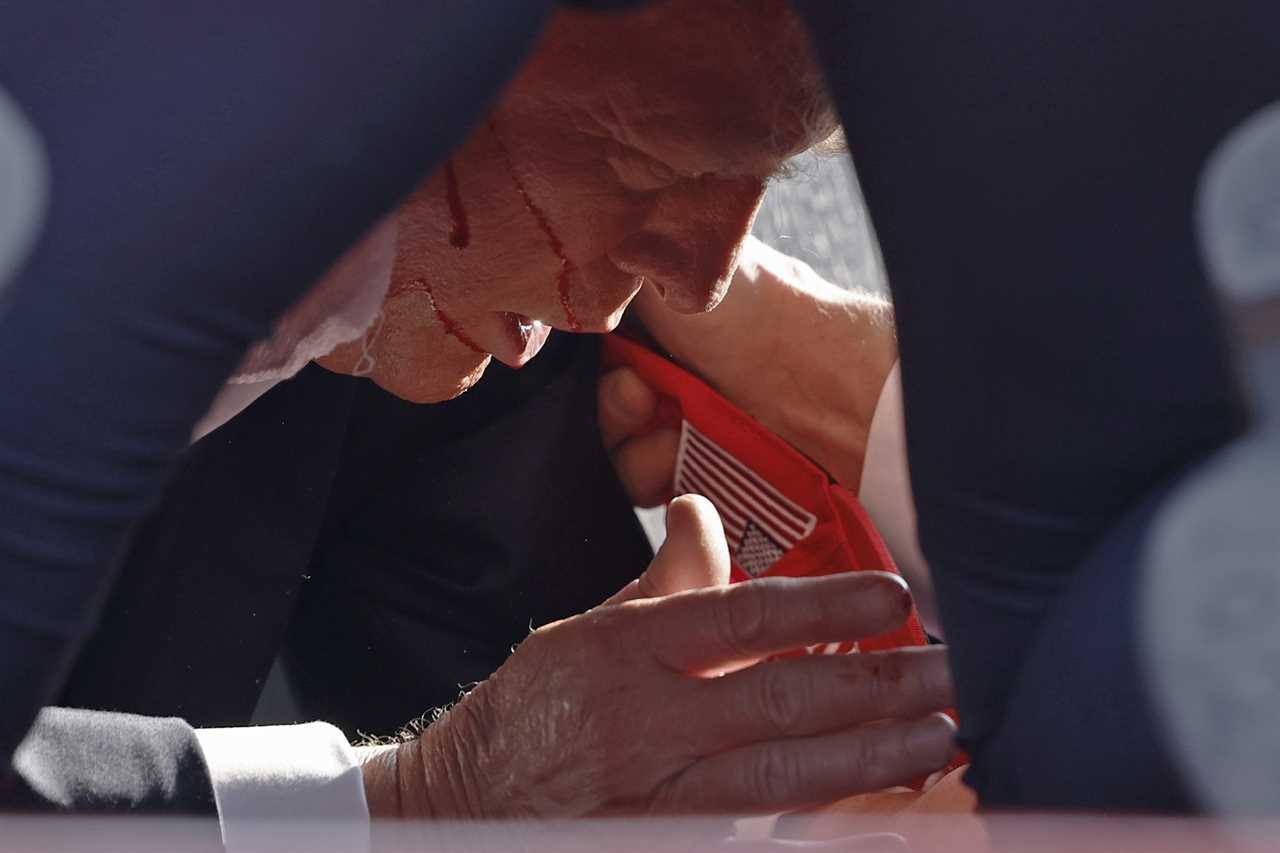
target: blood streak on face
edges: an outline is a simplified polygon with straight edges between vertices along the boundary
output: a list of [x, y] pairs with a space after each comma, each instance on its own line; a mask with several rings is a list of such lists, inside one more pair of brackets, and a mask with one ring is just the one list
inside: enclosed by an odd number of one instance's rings
[[491, 122], [489, 128], [503, 157], [508, 172], [526, 208], [535, 220], [547, 239], [549, 246], [558, 258], [561, 267], [557, 282], [559, 297], [571, 331], [580, 331], [582, 327], [574, 311], [570, 300], [569, 291], [571, 277], [576, 271], [576, 267], [566, 254], [563, 243], [553, 229], [546, 214], [533, 200], [515, 168], [510, 152], [498, 131], [496, 122]]
[[452, 228], [449, 239], [452, 246], [459, 249], [464, 249], [469, 246], [471, 233], [467, 216], [461, 197], [453, 161], [451, 159], [446, 165], [444, 171], [446, 187], [446, 198], [452, 221]]
[[453, 318], [440, 308], [430, 284], [421, 278], [394, 284], [387, 295], [388, 300], [403, 293], [417, 292], [425, 294], [436, 317], [445, 332], [478, 354], [488, 356], [487, 352], [475, 343]]

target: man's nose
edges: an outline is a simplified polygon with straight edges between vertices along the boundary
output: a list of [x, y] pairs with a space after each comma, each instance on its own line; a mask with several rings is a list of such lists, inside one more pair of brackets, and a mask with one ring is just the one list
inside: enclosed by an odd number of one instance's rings
[[640, 231], [626, 239], [609, 255], [617, 267], [633, 275], [642, 276], [658, 289], [668, 307], [680, 313], [701, 313], [715, 308], [727, 290], [736, 267], [739, 249], [753, 222], [764, 192], [764, 182], [755, 178], [729, 179], [702, 175], [665, 190], [657, 196]]

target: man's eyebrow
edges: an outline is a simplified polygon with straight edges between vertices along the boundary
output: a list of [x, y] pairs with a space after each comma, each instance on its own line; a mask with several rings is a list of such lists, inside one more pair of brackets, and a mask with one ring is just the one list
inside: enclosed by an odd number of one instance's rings
[[714, 172], [721, 177], [731, 179], [749, 178], [770, 182], [787, 177], [795, 171], [791, 163], [792, 157], [779, 152], [761, 151], [756, 156], [737, 158], [725, 158]]
[[816, 146], [811, 146], [802, 150], [779, 158], [774, 166], [767, 175], [766, 180], [770, 182], [795, 178], [806, 171], [806, 159], [815, 154]]
[[795, 177], [803, 171], [801, 167], [795, 162], [795, 158], [789, 158], [779, 161], [777, 165], [764, 179], [766, 183], [773, 183], [790, 179]]
[[705, 174], [724, 180], [757, 180], [767, 184], [784, 177], [783, 173], [789, 171], [786, 163], [780, 163], [773, 166], [761, 165], [757, 167], [742, 165], [726, 165]]
[[842, 128], [837, 127], [832, 133], [810, 145], [805, 149], [781, 156], [774, 166], [763, 179], [768, 183], [791, 179], [804, 174], [811, 168], [810, 161], [822, 161], [849, 154], [849, 150]]
[[804, 171], [803, 166], [797, 162], [798, 158], [812, 150], [806, 149], [787, 156], [775, 155], [764, 157], [752, 164], [744, 163], [730, 165], [719, 173], [725, 178], [751, 178], [771, 183], [792, 178]]
[[842, 128], [837, 128], [822, 138], [814, 140], [813, 135], [776, 135], [757, 141], [757, 152], [755, 156], [736, 163], [729, 164], [721, 173], [727, 177], [751, 177], [770, 183], [791, 178], [804, 172], [806, 155], [822, 159], [848, 152]]
[[[737, 157], [724, 153], [715, 163], [707, 162], [704, 155], [691, 155], [682, 169], [679, 164], [672, 166], [667, 160], [641, 146], [620, 141], [610, 136], [602, 136], [610, 146], [629, 156], [639, 156], [674, 170], [684, 178], [692, 178], [705, 174], [713, 175], [724, 179], [752, 179], [768, 183], [794, 176], [798, 171], [792, 160], [812, 149], [797, 150], [778, 145], [776, 140], [757, 146], [755, 151], [749, 154], [740, 151]], [[699, 158], [703, 161], [700, 169], [694, 164]]]

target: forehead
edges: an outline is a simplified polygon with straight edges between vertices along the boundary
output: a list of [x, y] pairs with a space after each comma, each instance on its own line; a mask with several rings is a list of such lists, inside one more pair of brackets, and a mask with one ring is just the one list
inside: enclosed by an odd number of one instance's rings
[[575, 127], [588, 133], [602, 134], [683, 172], [764, 176], [774, 171], [781, 161], [827, 136], [835, 127], [816, 64], [811, 59], [805, 34], [786, 4], [757, 0], [675, 0], [640, 14], [610, 18], [576, 12], [559, 16], [531, 69], [530, 82], [541, 86], [567, 110]]

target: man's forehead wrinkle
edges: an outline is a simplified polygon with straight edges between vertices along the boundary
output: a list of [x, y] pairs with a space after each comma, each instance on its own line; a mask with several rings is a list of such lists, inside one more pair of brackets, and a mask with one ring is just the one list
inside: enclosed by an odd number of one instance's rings
[[659, 162], [677, 171], [688, 172], [710, 171], [717, 165], [697, 150], [705, 134], [690, 122], [680, 109], [669, 110], [653, 109], [654, 101], [641, 97], [637, 89], [624, 84], [603, 93], [582, 111], [582, 124], [593, 128], [592, 134], [606, 137], [613, 146]]
[[765, 178], [776, 171], [781, 162], [815, 142], [812, 124], [823, 95], [810, 81], [821, 74], [808, 60], [803, 28], [783, 14], [788, 4], [769, 0], [684, 0], [658, 3], [624, 18], [607, 21], [570, 12], [557, 29], [552, 62], [557, 91], [575, 108], [571, 126], [593, 136], [609, 135], [618, 143], [685, 174], [715, 173]]
[[671, 75], [665, 90], [655, 90], [650, 81], [622, 80], [579, 105], [577, 124], [592, 135], [606, 134], [619, 144], [687, 173], [719, 172], [764, 177], [773, 172], [779, 162], [809, 144], [795, 120], [786, 120], [787, 127], [776, 127], [776, 101], [750, 86], [750, 82], [732, 77], [710, 80], [704, 76]]

